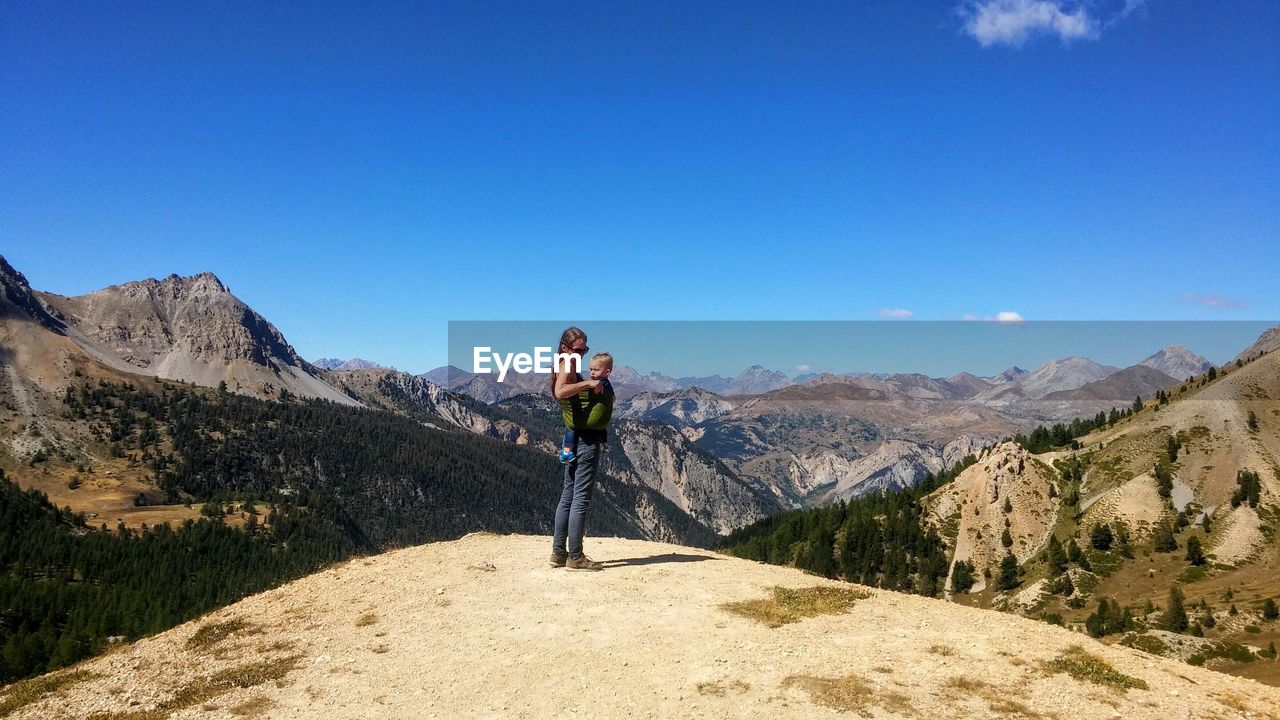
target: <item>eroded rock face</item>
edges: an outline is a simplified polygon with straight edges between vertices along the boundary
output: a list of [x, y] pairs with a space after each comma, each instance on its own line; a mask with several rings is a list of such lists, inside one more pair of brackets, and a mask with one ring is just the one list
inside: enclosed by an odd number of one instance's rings
[[[391, 409], [400, 411], [424, 422], [432, 421], [465, 429], [476, 434], [490, 436], [518, 444], [529, 444], [530, 436], [526, 429], [509, 420], [491, 417], [487, 406], [471, 397], [451, 391], [417, 376], [395, 371], [372, 370], [347, 373], [355, 378], [366, 377], [379, 396], [391, 400], [394, 405]], [[367, 402], [375, 399], [364, 394]]]
[[605, 460], [604, 470], [617, 479], [656, 490], [691, 516], [722, 535], [782, 509], [771, 494], [754, 487], [740, 478], [721, 462], [697, 447], [676, 429], [662, 424], [620, 420], [614, 426], [611, 436], [610, 451]]
[[[952, 562], [963, 560], [972, 562], [979, 572], [977, 589], [985, 584], [980, 576], [983, 568], [994, 569], [1006, 552], [1012, 553], [1022, 565], [1044, 547], [1054, 526], [1061, 500], [1057, 493], [1050, 497], [1049, 486], [1056, 479], [1029, 452], [1011, 441], [998, 445], [959, 475], [955, 480], [927, 497], [926, 504], [935, 526], [946, 530], [942, 534], [953, 547]], [[1014, 543], [1006, 549], [1001, 540], [1006, 526]]]

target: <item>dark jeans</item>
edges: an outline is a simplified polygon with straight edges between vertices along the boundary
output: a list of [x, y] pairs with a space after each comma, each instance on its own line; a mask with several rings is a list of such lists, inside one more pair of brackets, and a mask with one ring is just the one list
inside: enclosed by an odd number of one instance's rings
[[596, 482], [597, 465], [604, 448], [603, 443], [592, 443], [583, 436], [575, 459], [565, 465], [563, 490], [555, 514], [552, 548], [553, 553], [561, 554], [566, 553], [576, 557], [583, 553], [586, 513], [589, 507]]

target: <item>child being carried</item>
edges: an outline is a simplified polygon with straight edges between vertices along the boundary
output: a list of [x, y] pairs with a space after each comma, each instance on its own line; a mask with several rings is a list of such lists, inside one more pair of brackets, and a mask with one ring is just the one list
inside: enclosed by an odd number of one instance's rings
[[615, 397], [612, 386], [608, 378], [613, 368], [613, 358], [608, 352], [595, 353], [589, 363], [589, 379], [601, 381], [596, 388], [583, 390], [572, 398], [560, 401], [564, 408], [565, 432], [559, 459], [561, 463], [570, 463], [577, 457], [578, 437], [578, 430], [605, 430], [610, 420]]

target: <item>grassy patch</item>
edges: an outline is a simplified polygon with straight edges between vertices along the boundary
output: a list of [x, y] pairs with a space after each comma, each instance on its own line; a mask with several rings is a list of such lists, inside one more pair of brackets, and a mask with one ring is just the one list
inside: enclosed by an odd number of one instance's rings
[[201, 650], [210, 648], [233, 634], [244, 632], [254, 633], [261, 632], [260, 628], [242, 619], [238, 618], [222, 622], [210, 623], [202, 626], [186, 641], [186, 648], [190, 650]]
[[1071, 647], [1057, 658], [1044, 664], [1044, 669], [1051, 673], [1065, 673], [1076, 679], [1123, 690], [1130, 688], [1148, 689], [1147, 683], [1140, 679], [1121, 673], [1104, 660], [1083, 650], [1079, 645]]
[[179, 688], [172, 697], [150, 709], [116, 713], [101, 713], [90, 716], [87, 720], [164, 720], [174, 713], [209, 701], [234, 689], [255, 687], [273, 681], [280, 681], [290, 672], [296, 669], [302, 656], [295, 655], [275, 660], [266, 660], [245, 664], [222, 670], [207, 678], [199, 680]]
[[930, 653], [946, 657], [954, 654], [954, 649], [949, 646], [942, 644], [935, 644], [930, 646], [928, 650]]
[[815, 586], [808, 588], [792, 589], [780, 587], [773, 588], [773, 597], [722, 604], [724, 610], [759, 621], [770, 627], [777, 627], [809, 617], [845, 612], [858, 601], [870, 597], [870, 592], [852, 587]]
[[55, 673], [18, 682], [0, 690], [0, 717], [7, 717], [17, 710], [56, 693], [66, 687], [98, 677], [96, 673], [83, 670], [74, 670]]
[[984, 699], [991, 711], [998, 717], [1019, 717], [1031, 720], [1041, 720], [1048, 717], [1057, 718], [1056, 714], [1045, 715], [1036, 710], [1020, 699], [1025, 697], [1025, 692], [1020, 688], [997, 688], [983, 681], [970, 678], [966, 676], [958, 676], [947, 679], [946, 688]]
[[1205, 577], [1208, 571], [1208, 565], [1203, 565], [1199, 566], [1191, 565], [1183, 569], [1177, 577], [1177, 581], [1183, 583], [1189, 583], [1201, 580]]
[[1155, 636], [1143, 633], [1128, 633], [1120, 640], [1120, 644], [1140, 650], [1154, 655], [1163, 656], [1168, 652], [1168, 646], [1161, 640]]
[[749, 684], [739, 679], [729, 682], [728, 681], [702, 682], [697, 684], [696, 688], [699, 694], [720, 697], [726, 696], [731, 693], [740, 694], [747, 692], [750, 688]]
[[1205, 659], [1221, 658], [1236, 662], [1243, 663], [1253, 662], [1256, 658], [1253, 652], [1242, 644], [1226, 641], [1212, 643], [1201, 651]]
[[363, 627], [375, 624], [380, 620], [375, 613], [369, 612], [371, 613], [366, 613], [360, 616], [356, 619], [355, 624], [358, 627]]
[[948, 679], [945, 685], [947, 688], [960, 690], [971, 694], [976, 693], [986, 688], [987, 684], [982, 681], [972, 679], [966, 676], [956, 676]]
[[805, 675], [795, 675], [785, 678], [782, 684], [782, 688], [797, 687], [807, 692], [814, 703], [841, 711], [856, 712], [869, 718], [872, 705], [878, 706], [889, 712], [908, 715], [916, 715], [916, 710], [905, 695], [893, 691], [876, 694], [870, 684], [855, 674], [851, 674], [840, 678], [824, 678]]

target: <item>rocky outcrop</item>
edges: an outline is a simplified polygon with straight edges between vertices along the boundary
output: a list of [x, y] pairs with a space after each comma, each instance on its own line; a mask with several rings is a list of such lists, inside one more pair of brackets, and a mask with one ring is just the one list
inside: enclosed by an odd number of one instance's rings
[[1280, 327], [1277, 327], [1268, 329], [1262, 333], [1256, 341], [1239, 353], [1237, 359], [1246, 361], [1251, 360], [1261, 355], [1280, 349]]
[[[1022, 565], [1043, 548], [1055, 526], [1060, 500], [1057, 492], [1050, 496], [1049, 485], [1057, 479], [1025, 449], [1011, 442], [998, 445], [959, 475], [955, 480], [926, 497], [925, 504], [932, 522], [952, 547], [952, 565], [961, 560], [972, 562], [977, 570], [976, 592], [985, 587], [981, 570], [986, 569], [997, 575], [997, 565], [1007, 552], [1012, 553]], [[1002, 542], [1002, 534], [1007, 527], [1013, 543], [1007, 549]]]
[[60, 334], [65, 333], [66, 327], [62, 319], [54, 316], [35, 292], [31, 289], [25, 276], [10, 265], [4, 257], [0, 257], [0, 313], [15, 318], [34, 321], [50, 331]]

